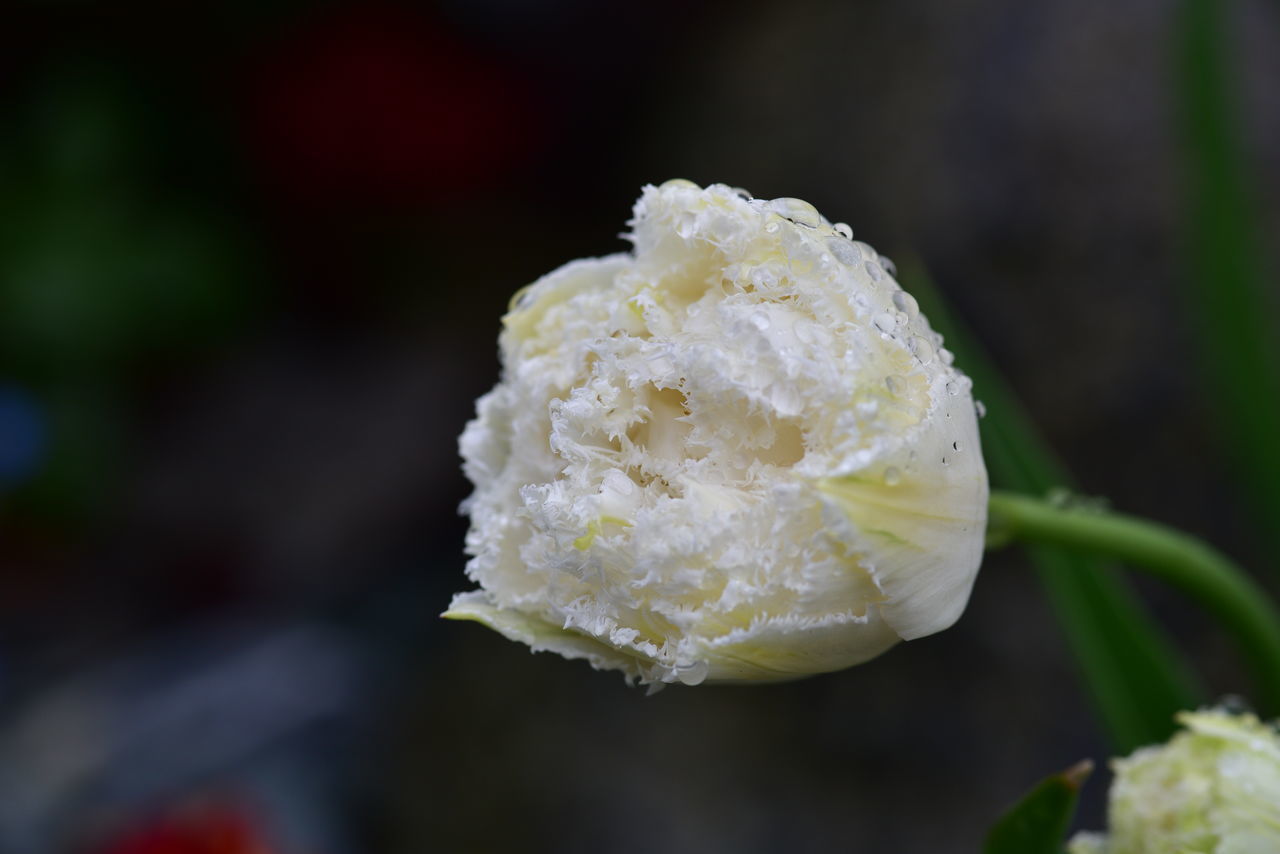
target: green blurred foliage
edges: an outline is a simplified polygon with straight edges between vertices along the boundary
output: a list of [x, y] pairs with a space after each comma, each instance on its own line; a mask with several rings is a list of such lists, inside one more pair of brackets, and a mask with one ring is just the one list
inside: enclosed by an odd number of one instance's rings
[[[1251, 491], [1263, 529], [1280, 516], [1280, 322], [1280, 303], [1253, 193], [1256, 183], [1242, 143], [1243, 127], [1237, 104], [1239, 88], [1232, 64], [1234, 49], [1229, 36], [1229, 16], [1234, 4], [1205, 0], [1186, 0], [1179, 9], [1174, 43], [1187, 195], [1187, 312], [1202, 352], [1202, 371], [1206, 397], [1242, 483]], [[1280, 562], [1271, 561], [1273, 571], [1280, 571]]]
[[108, 493], [112, 470], [126, 450], [120, 443], [126, 403], [139, 377], [170, 375], [232, 334], [259, 300], [249, 252], [237, 229], [216, 212], [182, 203], [180, 194], [155, 183], [150, 160], [165, 141], [165, 124], [145, 121], [144, 95], [119, 74], [73, 61], [57, 65], [46, 78], [33, 84], [0, 153], [0, 260], [0, 378], [27, 386], [44, 408], [50, 425], [50, 451], [39, 474], [14, 497], [19, 505], [40, 513], [79, 514]]

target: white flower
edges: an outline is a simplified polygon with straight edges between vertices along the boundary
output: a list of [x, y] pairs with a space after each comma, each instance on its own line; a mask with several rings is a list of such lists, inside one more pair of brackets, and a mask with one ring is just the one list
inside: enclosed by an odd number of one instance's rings
[[919, 638], [951, 626], [965, 606], [982, 554], [988, 489], [970, 387], [909, 295], [894, 282], [890, 263], [799, 199], [754, 200], [728, 186], [672, 181], [645, 189], [634, 211], [633, 253], [572, 262], [516, 294], [501, 337], [503, 380], [483, 398], [459, 442], [467, 473], [477, 488], [464, 507], [471, 515], [468, 574], [482, 589], [457, 595], [445, 617], [477, 620], [514, 640], [625, 673], [646, 683], [784, 679], [843, 668], [873, 658], [901, 639]]
[[1251, 715], [1233, 715], [1223, 711], [1209, 710], [1178, 715], [1186, 729], [1173, 737], [1168, 744], [1140, 749], [1129, 757], [1113, 761], [1115, 778], [1109, 795], [1109, 835], [1078, 834], [1069, 845], [1070, 854], [1275, 854], [1280, 851], [1280, 733]]

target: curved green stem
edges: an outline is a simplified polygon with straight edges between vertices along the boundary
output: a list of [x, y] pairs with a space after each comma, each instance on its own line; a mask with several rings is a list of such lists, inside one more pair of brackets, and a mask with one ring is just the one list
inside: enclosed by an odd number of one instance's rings
[[1264, 590], [1246, 573], [1226, 557], [1198, 539], [1156, 523], [1090, 507], [1063, 506], [1025, 495], [996, 491], [990, 497], [988, 533], [990, 543], [1014, 541], [1049, 545], [1111, 557], [1142, 569], [1176, 587], [1209, 609], [1236, 638], [1256, 677], [1259, 705], [1265, 713], [1280, 713], [1280, 614]]

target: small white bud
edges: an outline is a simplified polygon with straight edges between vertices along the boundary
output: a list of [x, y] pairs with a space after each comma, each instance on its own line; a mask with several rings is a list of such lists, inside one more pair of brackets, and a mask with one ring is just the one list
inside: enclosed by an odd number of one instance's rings
[[1280, 732], [1249, 714], [1235, 715], [1217, 709], [1178, 715], [1185, 728], [1164, 745], [1143, 748], [1112, 763], [1115, 776], [1109, 795], [1109, 834], [1082, 833], [1073, 838], [1068, 850], [1073, 854], [1163, 854], [1167, 852], [1194, 852], [1198, 854], [1269, 854], [1280, 851]]

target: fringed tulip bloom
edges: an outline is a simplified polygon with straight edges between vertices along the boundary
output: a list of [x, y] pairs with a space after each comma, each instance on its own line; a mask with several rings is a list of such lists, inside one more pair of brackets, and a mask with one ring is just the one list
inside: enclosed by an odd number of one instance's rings
[[468, 575], [481, 589], [457, 595], [445, 617], [477, 620], [509, 638], [651, 683], [788, 679], [863, 663], [903, 639], [918, 638], [950, 627], [965, 607], [982, 555], [988, 489], [970, 387], [909, 295], [894, 281], [892, 264], [797, 199], [758, 200], [725, 186], [672, 181], [645, 188], [633, 214], [632, 252], [571, 262], [516, 294], [501, 335], [502, 379], [481, 401], [459, 444], [475, 492], [463, 507], [470, 515]]
[[1127, 758], [1113, 761], [1115, 776], [1109, 800], [1109, 835], [1080, 834], [1070, 843], [1070, 854], [1273, 854], [1280, 851], [1280, 732], [1254, 717], [1213, 710], [1181, 714], [1178, 719], [1187, 728], [1173, 737], [1169, 744], [1143, 748]]

